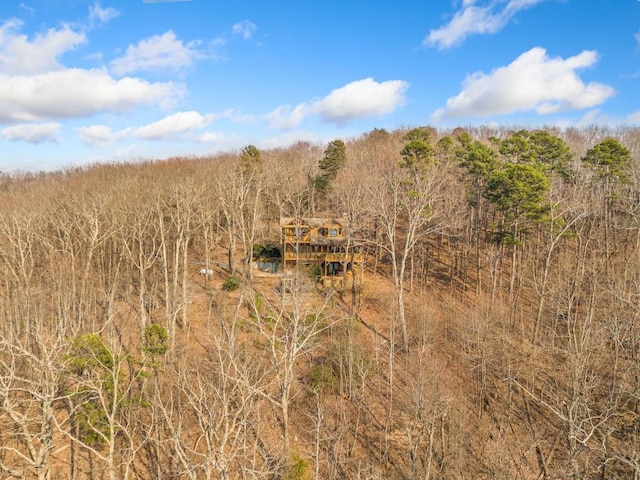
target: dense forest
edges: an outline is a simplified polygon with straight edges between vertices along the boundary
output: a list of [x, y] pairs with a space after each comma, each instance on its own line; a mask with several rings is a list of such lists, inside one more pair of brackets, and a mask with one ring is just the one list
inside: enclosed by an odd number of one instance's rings
[[[75, 479], [640, 479], [640, 129], [595, 127], [527, 130], [481, 127], [440, 131], [428, 127], [391, 131], [376, 129], [358, 138], [261, 151], [250, 145], [238, 152], [207, 157], [93, 165], [49, 173], [0, 176], [0, 478]], [[339, 216], [348, 226], [349, 241], [365, 250], [364, 272], [343, 288], [327, 288], [317, 282], [313, 271], [296, 265], [285, 272], [265, 273], [255, 268], [255, 254], [280, 244], [280, 217]]]

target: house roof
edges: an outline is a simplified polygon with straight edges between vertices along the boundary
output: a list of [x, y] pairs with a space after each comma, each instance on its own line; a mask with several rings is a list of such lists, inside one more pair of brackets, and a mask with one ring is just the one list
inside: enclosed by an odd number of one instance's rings
[[347, 227], [346, 223], [344, 219], [333, 218], [329, 217], [305, 217], [301, 218], [291, 217], [280, 217], [280, 227], [293, 226], [302, 226], [307, 225], [311, 227], [320, 227], [334, 225], [340, 225], [343, 229]]

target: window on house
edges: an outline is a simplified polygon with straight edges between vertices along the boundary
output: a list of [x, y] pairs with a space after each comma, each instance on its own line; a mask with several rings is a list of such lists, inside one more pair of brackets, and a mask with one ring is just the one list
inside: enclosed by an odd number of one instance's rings
[[329, 237], [337, 237], [338, 233], [338, 230], [334, 228], [330, 229], [329, 230]]

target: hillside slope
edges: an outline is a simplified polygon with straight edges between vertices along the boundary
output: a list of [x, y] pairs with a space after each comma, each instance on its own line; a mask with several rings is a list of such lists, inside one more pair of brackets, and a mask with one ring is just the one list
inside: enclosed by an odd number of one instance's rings
[[[321, 479], [526, 479], [539, 478], [626, 479], [640, 476], [640, 298], [639, 143], [637, 131], [516, 132], [483, 128], [469, 131], [377, 131], [345, 143], [344, 157], [331, 164], [319, 145], [299, 143], [287, 149], [207, 158], [106, 165], [49, 174], [2, 178], [0, 194], [0, 478], [145, 479], [256, 478]], [[256, 247], [280, 243], [279, 218], [340, 215], [365, 253], [364, 273], [355, 287], [340, 291], [317, 284], [313, 268], [291, 266], [287, 272], [265, 273], [256, 269], [252, 257]]]

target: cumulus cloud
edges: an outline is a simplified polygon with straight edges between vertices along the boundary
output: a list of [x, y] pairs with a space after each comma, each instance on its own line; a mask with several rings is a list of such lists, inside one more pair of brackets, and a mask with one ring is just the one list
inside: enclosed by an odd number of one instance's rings
[[5, 140], [12, 141], [24, 141], [35, 144], [50, 142], [56, 143], [57, 141], [61, 125], [57, 123], [42, 123], [36, 124], [13, 125], [0, 130], [0, 134]]
[[[156, 83], [139, 78], [129, 77], [115, 79], [103, 69], [93, 69], [67, 68], [59, 62], [59, 57], [86, 42], [86, 36], [66, 26], [56, 29], [50, 29], [31, 38], [19, 33], [22, 23], [18, 20], [9, 20], [0, 25], [0, 123], [11, 123], [34, 122], [53, 119], [86, 117], [96, 113], [108, 112], [121, 113], [141, 105], [170, 107], [184, 92], [183, 87], [172, 82]], [[91, 9], [91, 15], [105, 21], [117, 13], [111, 9], [103, 9], [96, 2]]]
[[257, 29], [256, 25], [250, 21], [246, 20], [238, 23], [232, 26], [232, 30], [233, 34], [242, 36], [244, 40], [250, 39]]
[[79, 118], [102, 112], [111, 112], [122, 113], [140, 105], [162, 105], [168, 107], [183, 93], [181, 87], [170, 82], [160, 83], [152, 83], [142, 79], [127, 77], [116, 80], [101, 70], [69, 69], [32, 76], [14, 76], [0, 75], [0, 123], [8, 123], [60, 118]]
[[132, 135], [140, 139], [153, 140], [161, 140], [175, 137], [175, 136], [189, 131], [203, 128], [212, 122], [213, 115], [203, 115], [195, 111], [189, 111], [187, 112], [181, 112], [168, 116], [161, 120], [150, 124], [139, 127], [132, 132]]
[[66, 25], [60, 29], [49, 29], [45, 33], [36, 35], [31, 41], [26, 35], [17, 32], [23, 26], [21, 21], [13, 19], [4, 22], [0, 27], [0, 73], [13, 74], [35, 74], [64, 68], [58, 61], [58, 57], [64, 53], [74, 49], [87, 41], [84, 34], [74, 31]]
[[118, 75], [130, 74], [135, 72], [167, 69], [175, 71], [189, 66], [201, 55], [198, 50], [199, 42], [195, 41], [185, 43], [177, 38], [173, 31], [169, 31], [161, 35], [156, 35], [141, 41], [135, 45], [129, 45], [124, 56], [115, 60], [111, 64], [111, 70]]
[[86, 144], [95, 147], [104, 147], [110, 145], [119, 140], [125, 137], [130, 133], [131, 129], [125, 129], [114, 132], [110, 127], [103, 125], [92, 125], [92, 126], [76, 128], [76, 131], [81, 141]]
[[476, 0], [465, 0], [462, 4], [462, 8], [454, 14], [449, 23], [437, 29], [431, 30], [423, 41], [423, 46], [435, 46], [441, 49], [445, 49], [460, 44], [469, 36], [475, 34], [492, 34], [496, 33], [506, 26], [516, 13], [527, 8], [530, 8], [545, 0], [485, 0], [482, 5], [478, 5]]
[[404, 104], [405, 100], [404, 95], [408, 87], [407, 81], [395, 80], [387, 81], [379, 83], [370, 78], [352, 82], [338, 89], [334, 90], [327, 96], [312, 105], [313, 111], [319, 114], [327, 120], [338, 123], [342, 123], [357, 118], [388, 114]]
[[352, 82], [331, 92], [323, 98], [307, 103], [300, 104], [295, 107], [285, 106], [280, 106], [266, 116], [267, 121], [275, 128], [294, 128], [302, 122], [308, 115], [318, 115], [325, 121], [343, 124], [358, 118], [385, 115], [393, 111], [405, 104], [405, 93], [409, 86], [407, 82], [400, 80], [377, 82], [371, 78], [367, 78]]
[[615, 93], [612, 87], [596, 82], [584, 83], [576, 73], [580, 70], [591, 66], [599, 59], [595, 51], [584, 51], [578, 55], [565, 59], [548, 57], [545, 50], [537, 47], [525, 52], [507, 66], [498, 68], [487, 74], [479, 72], [467, 77], [463, 84], [463, 90], [456, 96], [448, 99], [445, 108], [437, 110], [432, 116], [433, 121], [464, 117], [484, 117], [507, 114], [517, 111], [534, 111], [540, 114], [550, 114], [570, 110], [580, 110], [601, 104]]

